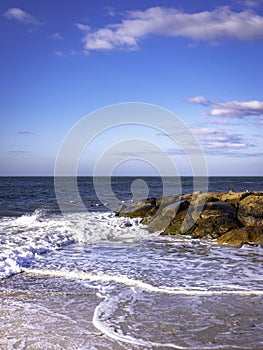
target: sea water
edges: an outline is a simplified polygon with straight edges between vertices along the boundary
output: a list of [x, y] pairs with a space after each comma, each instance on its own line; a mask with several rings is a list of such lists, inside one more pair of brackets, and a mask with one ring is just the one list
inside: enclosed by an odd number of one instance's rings
[[[62, 214], [57, 204], [53, 178], [38, 177], [0, 178], [0, 298], [0, 349], [207, 349], [259, 349], [263, 347], [263, 318], [262, 314], [263, 290], [262, 272], [263, 268], [263, 248], [244, 245], [241, 249], [218, 246], [214, 241], [192, 239], [188, 236], [178, 237], [149, 233], [138, 219], [118, 218], [98, 197], [91, 178], [79, 178], [78, 183], [82, 205], [73, 202], [66, 178], [65, 183], [69, 210]], [[221, 178], [209, 178], [209, 191], [248, 190], [263, 190], [263, 178]], [[116, 198], [127, 203], [135, 196], [131, 186], [137, 178], [112, 178], [111, 188]], [[173, 179], [166, 188], [167, 194], [187, 193], [193, 191], [193, 178], [182, 178], [177, 188]], [[149, 196], [163, 196], [161, 179], [144, 177], [143, 181], [149, 186]], [[99, 181], [102, 190], [105, 181], [102, 177]]]

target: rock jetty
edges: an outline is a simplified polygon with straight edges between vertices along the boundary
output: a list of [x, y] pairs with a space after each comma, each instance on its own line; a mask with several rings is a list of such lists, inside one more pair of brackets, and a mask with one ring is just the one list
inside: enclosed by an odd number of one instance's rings
[[132, 218], [141, 218], [141, 223], [145, 224], [150, 232], [158, 232], [169, 235], [187, 235], [193, 238], [206, 239], [215, 239], [217, 243], [240, 247], [244, 244], [259, 245], [263, 246], [263, 192], [236, 192], [231, 190], [227, 193], [217, 192], [202, 193], [199, 191], [192, 194], [188, 194], [177, 196], [167, 196], [159, 199], [155, 198], [149, 198], [145, 200], [136, 201], [130, 205], [121, 204], [116, 211], [117, 216]]

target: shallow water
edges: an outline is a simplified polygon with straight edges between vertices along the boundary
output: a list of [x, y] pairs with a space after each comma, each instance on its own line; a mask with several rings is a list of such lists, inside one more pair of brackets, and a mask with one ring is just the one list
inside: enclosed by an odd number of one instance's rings
[[[23, 207], [24, 215], [3, 215], [0, 221], [0, 297], [0, 349], [7, 349], [194, 349], [259, 349], [263, 347], [263, 318], [262, 314], [263, 292], [262, 270], [263, 266], [263, 251], [261, 247], [244, 246], [240, 249], [219, 246], [213, 241], [194, 240], [188, 237], [161, 236], [157, 233], [151, 234], [135, 219], [117, 218], [104, 207], [94, 207], [87, 212], [69, 211], [65, 217], [59, 213], [49, 187], [50, 201], [45, 202], [46, 207], [33, 209], [36, 203], [30, 201], [30, 209]], [[39, 187], [47, 185], [47, 179], [37, 185], [37, 203], [45, 200], [39, 194]], [[22, 199], [26, 204], [25, 193]], [[127, 227], [127, 220], [131, 226]]]

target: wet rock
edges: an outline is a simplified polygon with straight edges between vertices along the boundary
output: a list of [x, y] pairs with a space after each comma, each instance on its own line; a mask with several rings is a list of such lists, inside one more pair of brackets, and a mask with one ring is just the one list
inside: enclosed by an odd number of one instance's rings
[[218, 243], [239, 246], [243, 244], [252, 242], [259, 245], [263, 245], [263, 192], [238, 192], [230, 191], [226, 193], [215, 192], [205, 193], [198, 191], [193, 194], [187, 194], [180, 196], [167, 196], [156, 200], [154, 197], [132, 203], [129, 207], [122, 203], [117, 210], [116, 215], [133, 218], [138, 217], [142, 218], [141, 223], [147, 224], [149, 232], [159, 232], [172, 235], [189, 235], [195, 238], [202, 238], [217, 239]]
[[160, 215], [157, 216], [148, 221], [149, 225], [148, 224], [148, 229], [150, 232], [154, 232], [163, 231], [169, 226], [174, 219], [178, 213], [188, 208], [190, 204], [188, 201], [184, 200], [180, 200], [175, 203], [170, 204], [163, 208]]
[[240, 201], [239, 203], [237, 216], [240, 222], [245, 226], [263, 226], [263, 195], [249, 195], [249, 196]]
[[155, 206], [156, 206], [156, 201], [158, 200], [154, 197], [150, 197], [152, 198], [148, 198], [145, 200], [145, 204], [149, 204]]
[[[184, 210], [180, 212], [176, 214], [176, 215], [172, 220], [169, 225], [170, 226], [167, 226], [164, 232], [166, 233], [164, 234], [177, 235], [182, 235], [184, 234], [189, 230], [185, 227], [187, 226], [187, 222], [186, 225], [184, 224], [187, 214], [187, 210]], [[191, 227], [193, 225], [192, 224], [187, 227]]]
[[165, 196], [161, 198], [156, 201], [156, 206], [161, 207], [159, 208], [163, 208], [178, 201], [179, 200], [179, 196]]
[[220, 216], [211, 216], [205, 219], [198, 219], [196, 222], [195, 226], [189, 232], [193, 238], [208, 238], [215, 239], [219, 237], [229, 231], [235, 229], [240, 228], [241, 226], [237, 219], [236, 219], [232, 216], [226, 215], [222, 215]]
[[214, 216], [221, 216], [226, 215], [231, 216], [235, 216], [236, 212], [236, 209], [230, 204], [226, 202], [220, 201], [215, 201], [217, 202], [212, 202], [206, 203], [200, 215], [200, 218], [203, 219], [207, 219]]
[[132, 223], [128, 221], [123, 222], [120, 226], [120, 227], [126, 228], [127, 227], [131, 227], [132, 225]]
[[143, 217], [148, 214], [149, 215], [154, 215], [158, 208], [156, 205], [156, 198], [148, 198], [148, 199], [136, 201], [131, 203], [130, 205], [126, 205], [125, 203], [120, 203], [118, 207], [115, 212], [115, 216], [120, 216], [133, 218], [138, 217]]
[[217, 239], [217, 243], [222, 244], [227, 244], [233, 246], [240, 246], [245, 243], [252, 243], [261, 244], [255, 242], [262, 242], [263, 238], [263, 227], [255, 227], [249, 226], [251, 227], [243, 227], [236, 229], [230, 231], [223, 235]]
[[183, 210], [188, 209], [189, 205], [190, 205], [189, 201], [185, 200], [182, 200], [168, 205], [164, 208], [163, 208], [162, 212], [162, 216], [166, 216], [172, 218], [173, 218], [177, 215], [176, 214]]
[[151, 220], [148, 226], [149, 233], [150, 232], [162, 232], [168, 227], [171, 222], [171, 218], [166, 216], [158, 215], [160, 216], [158, 216]]
[[120, 216], [120, 213], [124, 210], [128, 208], [128, 206], [122, 203], [120, 203], [115, 212], [116, 217], [117, 216]]
[[255, 244], [258, 245], [263, 246], [263, 233], [262, 235], [258, 237], [255, 241]]

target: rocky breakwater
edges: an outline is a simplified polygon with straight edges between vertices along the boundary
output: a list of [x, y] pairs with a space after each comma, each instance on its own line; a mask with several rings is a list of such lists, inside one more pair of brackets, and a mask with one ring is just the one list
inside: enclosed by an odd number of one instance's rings
[[120, 205], [116, 211], [116, 215], [129, 218], [133, 218], [137, 217], [141, 218], [141, 223], [145, 224], [150, 232], [159, 232], [163, 234], [176, 235], [189, 235], [194, 238], [207, 239], [216, 239], [219, 244], [226, 244], [239, 247], [245, 243], [259, 245], [263, 246], [263, 192], [240, 192], [230, 191], [227, 193], [215, 192], [203, 193], [199, 192], [178, 196], [169, 196], [158, 199], [154, 198], [150, 198], [132, 203], [128, 206], [124, 204]]

